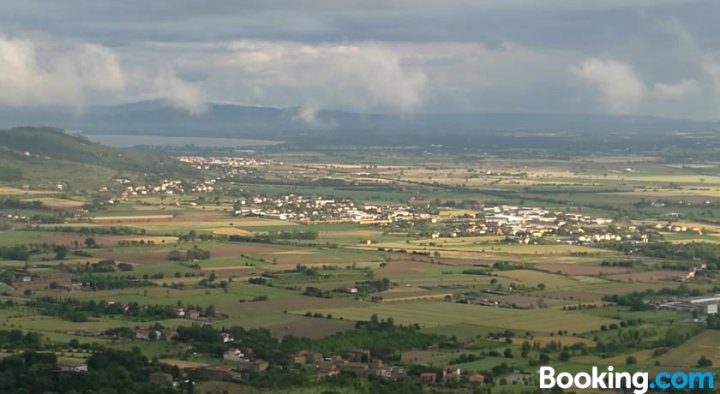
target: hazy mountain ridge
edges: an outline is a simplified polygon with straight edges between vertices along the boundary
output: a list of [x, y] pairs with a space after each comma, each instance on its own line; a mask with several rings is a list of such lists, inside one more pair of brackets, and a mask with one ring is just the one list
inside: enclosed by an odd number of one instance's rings
[[386, 114], [367, 114], [330, 110], [309, 111], [299, 108], [284, 108], [254, 107], [224, 104], [211, 104], [205, 114], [195, 116], [155, 101], [150, 101], [114, 106], [91, 107], [79, 114], [75, 114], [50, 108], [21, 109], [11, 108], [0, 108], [0, 127], [37, 126], [50, 126], [73, 130], [82, 130], [93, 133], [116, 133], [185, 136], [211, 136], [257, 138], [294, 139], [300, 136], [318, 136], [336, 139], [357, 137], [358, 131], [384, 137], [403, 135], [430, 136], [438, 132], [460, 135], [474, 136], [480, 133], [494, 133], [510, 131], [531, 132], [579, 133], [594, 132], [672, 132], [676, 131], [699, 132], [720, 130], [720, 123], [662, 118], [649, 116], [611, 115], [499, 113], [390, 115]]

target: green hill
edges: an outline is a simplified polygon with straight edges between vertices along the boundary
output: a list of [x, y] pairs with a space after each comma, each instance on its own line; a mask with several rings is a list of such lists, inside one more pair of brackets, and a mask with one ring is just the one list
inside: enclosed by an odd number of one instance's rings
[[170, 158], [145, 155], [128, 150], [113, 148], [89, 141], [82, 137], [66, 134], [62, 130], [49, 128], [17, 128], [8, 130], [0, 130], [0, 182], [7, 184], [28, 184], [35, 188], [54, 188], [60, 183], [72, 189], [91, 189], [107, 184], [112, 178], [125, 177], [135, 180], [186, 176], [191, 174], [191, 169]]

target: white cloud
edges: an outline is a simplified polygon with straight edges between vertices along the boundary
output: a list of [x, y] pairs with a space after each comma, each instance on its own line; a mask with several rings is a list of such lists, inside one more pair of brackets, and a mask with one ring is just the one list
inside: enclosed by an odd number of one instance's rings
[[252, 80], [252, 88], [261, 91], [284, 91], [301, 98], [304, 103], [310, 102], [332, 107], [344, 107], [362, 110], [414, 111], [423, 104], [427, 77], [422, 71], [404, 65], [399, 53], [387, 46], [375, 43], [341, 44], [312, 44], [296, 42], [275, 42], [243, 40], [234, 42], [229, 47], [230, 52], [224, 63], [240, 73], [239, 79]]
[[710, 79], [714, 93], [715, 94], [720, 96], [720, 64], [713, 61], [709, 59], [705, 59], [702, 63], [702, 69], [704, 72]]
[[577, 76], [585, 80], [591, 84], [602, 94], [602, 98], [608, 106], [617, 112], [625, 113], [631, 112], [634, 108], [648, 93], [646, 87], [630, 66], [625, 63], [613, 60], [606, 60], [591, 58], [571, 67], [571, 72]]
[[[114, 54], [106, 48], [90, 44], [83, 45], [60, 52], [46, 53], [31, 40], [8, 38], [0, 36], [0, 103], [12, 105], [57, 104], [68, 104], [82, 106], [92, 95], [122, 90], [125, 85], [124, 74]], [[45, 53], [45, 58], [40, 58], [39, 53]]]
[[659, 97], [664, 98], [682, 98], [692, 94], [695, 94], [701, 92], [702, 88], [699, 82], [694, 79], [684, 79], [676, 83], [656, 83], [653, 89], [653, 93]]
[[293, 118], [294, 120], [298, 120], [309, 126], [322, 129], [329, 129], [334, 127], [337, 125], [332, 121], [327, 121], [322, 119], [318, 117], [318, 108], [311, 106], [305, 106], [298, 109], [297, 114]]
[[157, 98], [165, 100], [174, 107], [188, 111], [192, 115], [199, 115], [205, 113], [208, 107], [202, 92], [194, 85], [178, 78], [173, 73], [165, 72], [155, 77], [153, 81], [154, 89], [152, 95]]
[[0, 35], [0, 105], [22, 106], [45, 105], [60, 106], [81, 109], [87, 105], [137, 99], [149, 96], [166, 100], [173, 105], [186, 109], [192, 113], [199, 113], [203, 111], [202, 96], [194, 86], [177, 78], [170, 72], [156, 72], [140, 69], [129, 69], [123, 66], [115, 53], [107, 47], [94, 44], [81, 44], [68, 47], [50, 40], [35, 40], [7, 37]]
[[[693, 95], [703, 94], [703, 88], [700, 82], [693, 78], [686, 78], [676, 82], [656, 82], [650, 89], [629, 64], [615, 60], [604, 60], [592, 58], [571, 67], [571, 72], [586, 81], [601, 93], [601, 99], [612, 111], [620, 113], [628, 113], [638, 110], [652, 113], [667, 107], [666, 100], [674, 100], [685, 99]], [[718, 70], [718, 83], [720, 83], [720, 66]]]

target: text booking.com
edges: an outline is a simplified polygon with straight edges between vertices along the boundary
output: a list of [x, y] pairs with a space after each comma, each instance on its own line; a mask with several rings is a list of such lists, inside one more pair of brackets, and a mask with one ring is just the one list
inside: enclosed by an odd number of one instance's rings
[[550, 389], [554, 388], [567, 389], [573, 388], [578, 389], [627, 389], [636, 394], [643, 394], [649, 391], [658, 390], [681, 389], [714, 389], [714, 377], [711, 372], [703, 371], [686, 372], [680, 371], [660, 371], [652, 378], [648, 372], [629, 372], [615, 371], [613, 365], [606, 368], [592, 367], [590, 372], [580, 372], [576, 373], [564, 372], [557, 373], [553, 367], [545, 366], [539, 368], [539, 385], [541, 389]]

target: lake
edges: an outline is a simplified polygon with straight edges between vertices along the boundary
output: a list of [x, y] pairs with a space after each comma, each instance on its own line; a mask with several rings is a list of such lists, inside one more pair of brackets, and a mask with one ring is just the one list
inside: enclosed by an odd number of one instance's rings
[[139, 135], [101, 134], [84, 134], [82, 135], [91, 141], [114, 147], [125, 148], [136, 146], [182, 147], [189, 145], [200, 147], [208, 147], [227, 148], [275, 145], [281, 143], [276, 141], [233, 138], [199, 137], [183, 137], [161, 136]]

